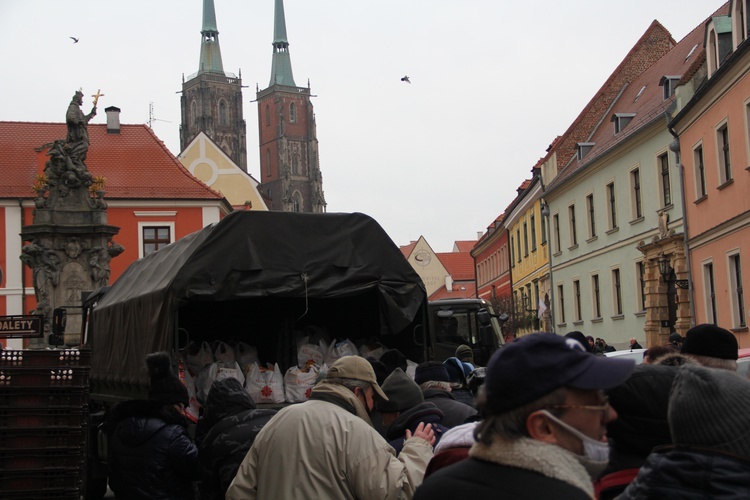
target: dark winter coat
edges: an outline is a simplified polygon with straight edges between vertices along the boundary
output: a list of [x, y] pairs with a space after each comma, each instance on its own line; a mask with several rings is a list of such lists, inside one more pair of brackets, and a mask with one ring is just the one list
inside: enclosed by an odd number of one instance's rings
[[443, 417], [442, 424], [449, 428], [465, 423], [468, 418], [476, 415], [478, 411], [471, 406], [456, 400], [455, 396], [450, 392], [438, 389], [425, 389], [423, 392], [425, 401], [435, 404], [443, 413]]
[[688, 499], [727, 499], [750, 498], [750, 461], [727, 453], [703, 449], [691, 449], [671, 446], [654, 451], [641, 468], [636, 478], [619, 498], [624, 499]]
[[442, 412], [433, 404], [425, 402], [401, 413], [397, 419], [389, 425], [386, 431], [386, 438], [391, 446], [395, 449], [397, 454], [401, 452], [405, 439], [406, 430], [408, 430], [413, 434], [420, 423], [432, 424], [436, 440], [434, 445], [438, 444], [441, 437], [449, 429], [441, 424], [443, 416]]
[[278, 411], [269, 409], [257, 409], [252, 399], [236, 379], [229, 378], [213, 383], [204, 407], [205, 413], [203, 422], [209, 423], [202, 425], [205, 435], [199, 446], [199, 456], [203, 473], [200, 488], [201, 500], [215, 500], [224, 499], [228, 488], [234, 478], [241, 463], [259, 431]]
[[439, 470], [427, 477], [415, 493], [414, 500], [454, 500], [458, 498], [477, 499], [504, 498], [518, 500], [554, 499], [559, 500], [591, 500], [593, 496], [593, 487], [587, 472], [576, 460], [572, 453], [558, 446], [526, 438], [513, 440], [498, 440], [491, 445], [475, 443], [469, 451], [470, 457]]
[[181, 500], [194, 498], [193, 482], [199, 475], [198, 450], [188, 435], [186, 418], [172, 405], [152, 400], [132, 400], [115, 405], [107, 418], [108, 446], [108, 462], [110, 473], [109, 485], [117, 498], [132, 500]]

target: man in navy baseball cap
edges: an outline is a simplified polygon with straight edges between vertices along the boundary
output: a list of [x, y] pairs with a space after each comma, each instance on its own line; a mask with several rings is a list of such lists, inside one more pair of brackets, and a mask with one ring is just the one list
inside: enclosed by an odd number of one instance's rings
[[510, 498], [544, 498], [591, 499], [594, 495], [592, 481], [607, 465], [609, 452], [606, 437], [606, 424], [616, 419], [616, 414], [607, 401], [603, 391], [619, 385], [627, 379], [635, 366], [635, 361], [591, 355], [577, 340], [548, 333], [534, 333], [522, 337], [498, 350], [486, 366], [485, 382], [480, 390], [477, 403], [483, 418], [475, 430], [476, 441], [470, 451], [470, 458], [431, 475], [416, 492], [415, 500], [442, 497], [453, 493], [465, 496], [490, 497], [499, 490]]

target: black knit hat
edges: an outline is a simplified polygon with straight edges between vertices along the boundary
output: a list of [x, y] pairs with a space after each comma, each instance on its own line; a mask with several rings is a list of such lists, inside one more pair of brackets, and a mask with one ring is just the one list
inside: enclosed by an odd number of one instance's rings
[[377, 411], [388, 413], [403, 411], [414, 407], [424, 402], [424, 398], [421, 388], [406, 373], [397, 367], [385, 380], [382, 386], [382, 389], [388, 397], [388, 401], [377, 401]]
[[727, 452], [750, 460], [750, 428], [747, 423], [750, 412], [750, 381], [730, 371], [705, 367], [695, 364], [687, 364], [680, 367], [673, 384], [669, 404], [668, 418], [674, 445], [688, 445]]
[[658, 365], [642, 364], [637, 366], [626, 381], [607, 392], [610, 403], [619, 417], [607, 424], [607, 433], [612, 454], [625, 453], [637, 456], [645, 460], [655, 446], [672, 444], [667, 417], [669, 398], [672, 384], [678, 371], [677, 367]]
[[450, 382], [449, 374], [443, 363], [436, 361], [428, 361], [421, 363], [416, 367], [414, 380], [416, 384], [420, 385], [428, 381], [435, 381]]
[[688, 330], [682, 345], [681, 352], [684, 354], [690, 354], [715, 358], [723, 359], [738, 360], [738, 342], [736, 338], [732, 333], [725, 329], [712, 324], [700, 324]]
[[171, 361], [168, 353], [164, 352], [158, 352], [147, 355], [146, 362], [150, 379], [150, 387], [148, 393], [148, 399], [160, 401], [169, 404], [182, 404], [186, 406], [189, 404], [189, 396], [186, 386], [174, 374], [171, 368]]

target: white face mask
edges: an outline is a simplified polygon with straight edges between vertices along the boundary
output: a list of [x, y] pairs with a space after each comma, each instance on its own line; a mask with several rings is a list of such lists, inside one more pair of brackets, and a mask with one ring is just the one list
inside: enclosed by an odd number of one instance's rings
[[597, 479], [600, 474], [607, 466], [609, 459], [609, 447], [608, 442], [595, 440], [554, 416], [546, 410], [541, 411], [552, 420], [581, 440], [584, 450], [584, 455], [575, 454], [578, 461], [587, 471], [592, 479]]

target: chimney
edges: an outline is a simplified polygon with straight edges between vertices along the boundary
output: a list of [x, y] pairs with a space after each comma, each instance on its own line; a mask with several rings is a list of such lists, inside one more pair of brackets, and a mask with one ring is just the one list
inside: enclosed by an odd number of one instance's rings
[[484, 234], [484, 231], [477, 231], [477, 240], [481, 239]]
[[446, 289], [448, 292], [452, 292], [453, 290], [453, 283], [452, 276], [449, 275], [445, 277], [445, 285]]
[[105, 110], [107, 117], [107, 134], [120, 134], [120, 108], [113, 106], [105, 108]]

